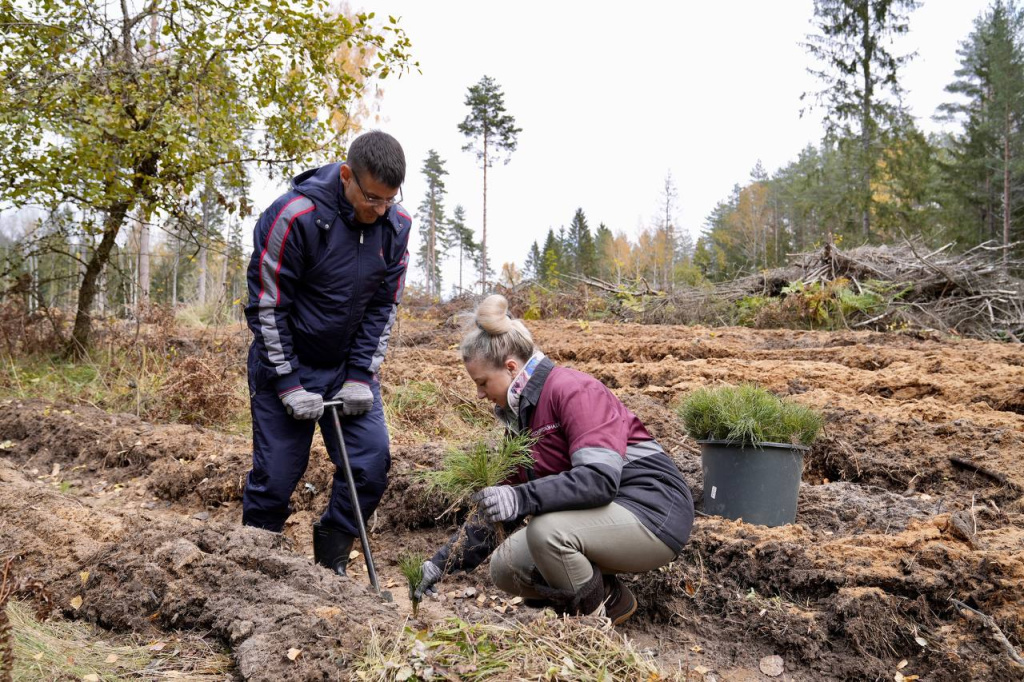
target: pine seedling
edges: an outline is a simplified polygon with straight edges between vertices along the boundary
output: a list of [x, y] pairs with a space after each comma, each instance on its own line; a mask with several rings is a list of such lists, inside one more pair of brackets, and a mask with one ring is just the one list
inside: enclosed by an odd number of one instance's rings
[[404, 553], [399, 558], [399, 569], [408, 582], [410, 599], [412, 604], [412, 616], [417, 618], [420, 599], [416, 598], [414, 593], [416, 588], [423, 580], [423, 564], [426, 559], [425, 555], [418, 553]]
[[525, 433], [514, 436], [505, 436], [497, 443], [490, 439], [479, 440], [464, 448], [451, 448], [445, 455], [439, 470], [425, 473], [425, 478], [455, 507], [467, 504], [473, 494], [487, 487], [498, 485], [507, 479], [520, 467], [530, 467], [533, 463], [531, 449], [537, 438]]

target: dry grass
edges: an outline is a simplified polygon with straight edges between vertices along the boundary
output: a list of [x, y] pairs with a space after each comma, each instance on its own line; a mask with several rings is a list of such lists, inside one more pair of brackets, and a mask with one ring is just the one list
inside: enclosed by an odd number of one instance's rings
[[8, 602], [7, 611], [14, 633], [13, 681], [61, 680], [65, 679], [114, 681], [123, 680], [189, 680], [193, 682], [222, 681], [231, 677], [232, 663], [229, 656], [212, 648], [199, 636], [182, 635], [159, 642], [141, 642], [131, 638], [115, 637], [88, 624], [58, 620], [39, 621], [34, 618], [29, 607], [19, 602]]
[[682, 680], [686, 677], [659, 670], [648, 653], [637, 651], [629, 640], [615, 632], [607, 619], [595, 618], [576, 619], [557, 616], [546, 610], [530, 622], [508, 621], [501, 624], [471, 624], [459, 619], [450, 619], [442, 626], [429, 631], [415, 631], [409, 628], [393, 636], [385, 636], [375, 631], [362, 658], [357, 664], [357, 674], [360, 680], [377, 681], [445, 679], [475, 680], [502, 679], [578, 681], [647, 680]]

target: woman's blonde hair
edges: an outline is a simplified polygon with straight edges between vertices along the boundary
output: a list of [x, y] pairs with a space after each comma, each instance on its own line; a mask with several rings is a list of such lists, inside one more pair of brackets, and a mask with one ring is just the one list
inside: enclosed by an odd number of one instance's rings
[[534, 354], [535, 348], [532, 336], [521, 320], [512, 319], [508, 311], [508, 300], [500, 294], [493, 294], [484, 299], [477, 307], [474, 318], [475, 325], [459, 346], [464, 363], [478, 358], [485, 360], [493, 367], [500, 367], [510, 356], [524, 362]]

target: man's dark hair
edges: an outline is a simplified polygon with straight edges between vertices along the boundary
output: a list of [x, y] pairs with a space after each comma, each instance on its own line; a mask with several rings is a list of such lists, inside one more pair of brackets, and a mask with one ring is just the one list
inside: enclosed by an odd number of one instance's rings
[[406, 170], [406, 162], [404, 152], [398, 141], [392, 136], [380, 130], [374, 130], [358, 136], [350, 145], [347, 163], [358, 174], [368, 173], [378, 181], [391, 188], [399, 188], [404, 182]]

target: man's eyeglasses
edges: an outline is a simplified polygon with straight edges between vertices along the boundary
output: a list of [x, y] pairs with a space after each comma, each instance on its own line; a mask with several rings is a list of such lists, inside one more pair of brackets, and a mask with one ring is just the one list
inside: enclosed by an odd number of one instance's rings
[[352, 168], [352, 175], [359, 189], [363, 196], [366, 203], [375, 206], [383, 206], [390, 207], [396, 204], [401, 203], [403, 199], [401, 186], [397, 195], [391, 198], [387, 198], [377, 197], [366, 192], [362, 187], [357, 174]]

